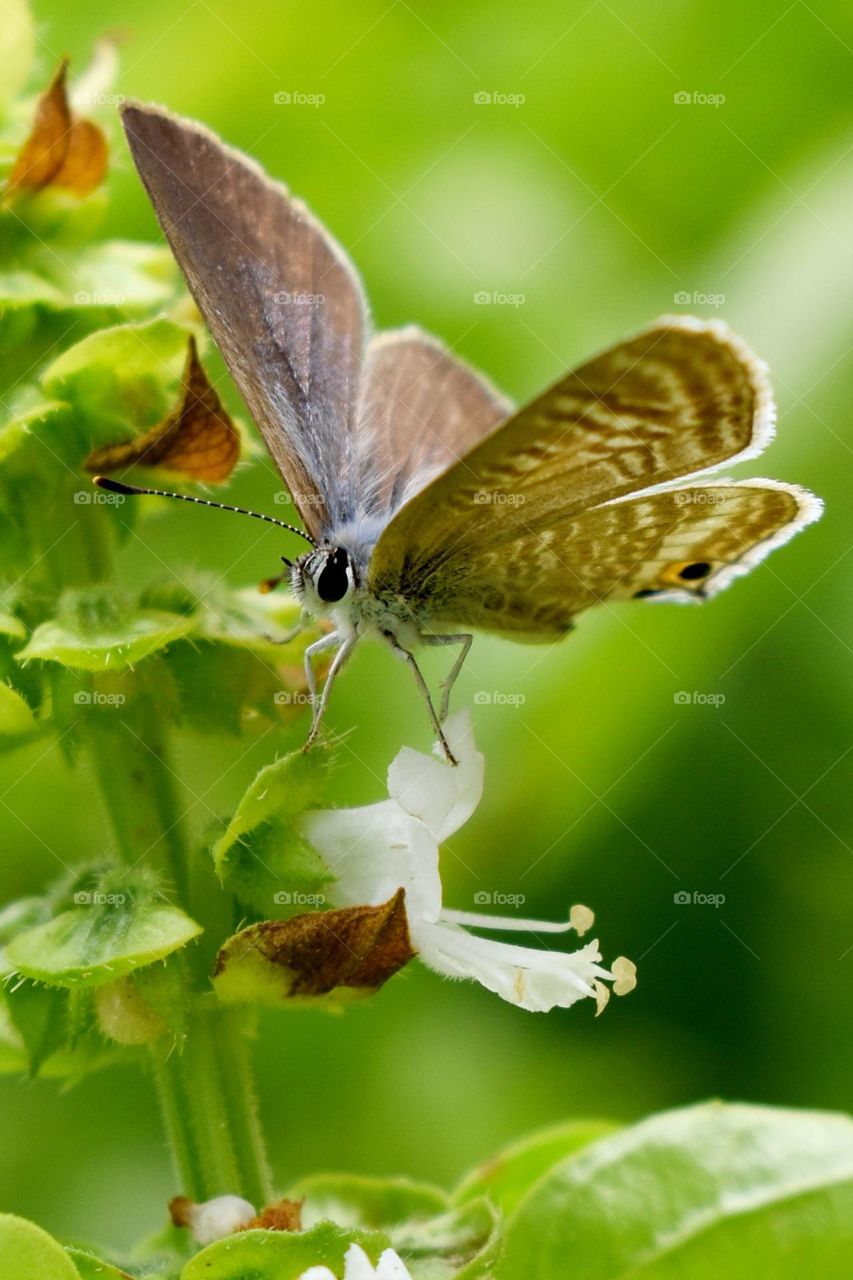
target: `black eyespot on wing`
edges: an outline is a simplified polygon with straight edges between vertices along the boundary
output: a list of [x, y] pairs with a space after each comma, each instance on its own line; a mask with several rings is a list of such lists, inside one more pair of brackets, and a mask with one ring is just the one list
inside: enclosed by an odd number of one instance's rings
[[679, 572], [678, 576], [684, 580], [689, 581], [697, 580], [706, 577], [711, 571], [712, 565], [706, 562], [696, 562], [685, 565]]
[[639, 599], [650, 598], [660, 594], [659, 589], [648, 588], [639, 590], [633, 594], [633, 599]]
[[321, 600], [326, 603], [334, 603], [340, 601], [347, 593], [349, 586], [349, 581], [347, 572], [348, 564], [347, 552], [342, 549], [337, 549], [328, 556], [325, 564], [316, 581], [316, 590]]

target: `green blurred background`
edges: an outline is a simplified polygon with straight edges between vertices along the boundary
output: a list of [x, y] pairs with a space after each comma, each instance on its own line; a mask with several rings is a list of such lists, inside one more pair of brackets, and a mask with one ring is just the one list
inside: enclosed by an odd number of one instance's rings
[[[724, 317], [771, 363], [780, 405], [779, 437], [765, 459], [740, 470], [804, 483], [827, 500], [825, 519], [705, 608], [619, 606], [589, 614], [567, 643], [539, 650], [479, 639], [457, 691], [472, 708], [488, 771], [481, 810], [444, 851], [446, 901], [469, 911], [480, 893], [525, 894], [525, 914], [557, 917], [575, 900], [592, 905], [606, 957], [622, 952], [639, 962], [640, 987], [595, 1022], [590, 1005], [544, 1017], [523, 1013], [470, 985], [451, 985], [413, 965], [372, 1001], [340, 1018], [305, 1013], [266, 1018], [257, 1052], [264, 1114], [279, 1183], [321, 1168], [409, 1174], [447, 1183], [510, 1138], [563, 1117], [596, 1114], [624, 1118], [710, 1095], [816, 1107], [849, 1107], [853, 1057], [848, 1018], [853, 990], [850, 665], [853, 277], [853, 11], [841, 0], [815, 5], [554, 0], [394, 0], [246, 0], [155, 0], [105, 7], [82, 0], [39, 0], [42, 70], [67, 50], [79, 70], [105, 27], [127, 26], [121, 90], [200, 118], [300, 193], [358, 261], [381, 328], [417, 319], [521, 401], [590, 352], [671, 310]], [[157, 1225], [174, 1186], [149, 1081], [130, 1070], [98, 1074], [63, 1096], [51, 1082], [2, 1081], [4, 1205], [60, 1233], [93, 1233], [120, 1244]], [[3, 898], [37, 890], [56, 870], [44, 846], [62, 848], [65, 861], [96, 852], [103, 827], [93, 786], [40, 747], [13, 757], [0, 829]], [[427, 746], [425, 719], [407, 672], [380, 648], [362, 647], [336, 692], [329, 721], [348, 735], [338, 782], [341, 801], [379, 798], [385, 765], [402, 742]], [[149, 524], [150, 557], [128, 553], [124, 572], [135, 582], [163, 572], [159, 560], [225, 570], [235, 584], [253, 583], [277, 569], [280, 538], [180, 508]], [[255, 745], [183, 739], [179, 761], [190, 787], [226, 813], [258, 767], [303, 730]], [[159, 233], [122, 147], [114, 162], [109, 231], [146, 239]], [[260, 461], [233, 480], [231, 498], [272, 512], [279, 479]], [[722, 906], [677, 904], [677, 892], [725, 894]], [[324, 95], [321, 105], [276, 105], [275, 93]], [[81, 1153], [81, 1174], [70, 1184], [59, 1148]], [[717, 106], [692, 95], [725, 95]]]

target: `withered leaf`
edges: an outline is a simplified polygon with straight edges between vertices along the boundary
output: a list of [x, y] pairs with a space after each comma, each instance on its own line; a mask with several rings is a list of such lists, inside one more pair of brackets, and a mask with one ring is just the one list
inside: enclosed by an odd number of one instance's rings
[[219, 952], [214, 975], [221, 994], [227, 998], [222, 980], [228, 978], [233, 992], [240, 991], [243, 973], [249, 985], [239, 998], [251, 998], [264, 984], [267, 1003], [272, 995], [277, 1001], [324, 996], [343, 987], [367, 993], [377, 990], [415, 954], [410, 943], [405, 907], [405, 894], [402, 888], [387, 902], [379, 906], [358, 906], [304, 914], [284, 921], [264, 921], [251, 926], [231, 938]]
[[35, 191], [51, 186], [59, 187], [81, 197], [88, 194], [100, 184], [106, 174], [108, 155], [106, 139], [100, 128], [92, 122], [74, 118], [67, 97], [68, 57], [62, 59], [52, 82], [37, 103], [31, 132], [16, 158], [8, 179], [6, 194], [21, 191]]
[[298, 1201], [283, 1199], [264, 1208], [261, 1213], [238, 1230], [263, 1229], [277, 1231], [300, 1231], [302, 1227], [302, 1214], [303, 1200]]
[[179, 1195], [172, 1198], [168, 1204], [170, 1220], [173, 1226], [180, 1228], [187, 1228], [190, 1223], [190, 1212], [195, 1202], [190, 1198], [184, 1195]]
[[240, 438], [236, 427], [222, 405], [216, 392], [210, 383], [198, 356], [195, 338], [190, 335], [179, 402], [165, 420], [143, 434], [131, 440], [95, 450], [85, 459], [84, 468], [91, 473], [110, 473], [135, 464], [162, 468], [206, 483], [222, 483], [230, 476], [240, 456]]

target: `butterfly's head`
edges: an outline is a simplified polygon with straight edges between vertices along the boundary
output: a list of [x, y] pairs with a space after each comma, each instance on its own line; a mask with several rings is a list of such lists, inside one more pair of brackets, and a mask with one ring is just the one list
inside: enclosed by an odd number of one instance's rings
[[291, 572], [292, 587], [294, 594], [309, 611], [316, 616], [327, 614], [349, 597], [358, 585], [354, 565], [349, 553], [343, 548], [324, 545], [311, 550], [294, 562]]

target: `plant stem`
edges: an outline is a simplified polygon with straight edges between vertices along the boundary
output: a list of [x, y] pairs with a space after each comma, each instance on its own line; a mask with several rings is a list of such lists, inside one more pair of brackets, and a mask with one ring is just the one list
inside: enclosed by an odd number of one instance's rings
[[270, 1177], [258, 1121], [247, 1044], [247, 1015], [242, 1011], [223, 1009], [201, 1003], [190, 1016], [184, 1043], [165, 1057], [154, 1048], [155, 1076], [166, 1127], [182, 1192], [199, 1201], [221, 1194], [240, 1194], [259, 1209], [271, 1199]]
[[[198, 945], [171, 960], [171, 978], [178, 986], [176, 1002], [189, 1010], [177, 1045], [155, 1040], [150, 1047], [154, 1075], [177, 1176], [183, 1193], [199, 1201], [220, 1194], [241, 1194], [259, 1209], [271, 1200], [270, 1176], [258, 1119], [248, 1042], [251, 1025], [249, 1012], [216, 1006], [208, 985], [212, 948]], [[177, 903], [217, 938], [227, 926], [229, 910], [210, 867], [191, 865], [176, 774], [169, 764], [165, 726], [166, 712], [154, 679], [139, 685], [139, 675], [133, 677], [126, 706], [85, 717], [82, 731], [119, 850], [127, 863], [164, 861]]]
[[186, 907], [189, 888], [188, 857], [175, 775], [169, 763], [156, 688], [137, 687], [139, 678], [124, 675], [122, 685], [128, 689], [127, 707], [117, 707], [81, 717], [81, 730], [118, 849], [126, 862], [142, 861], [164, 865], [176, 900]]

